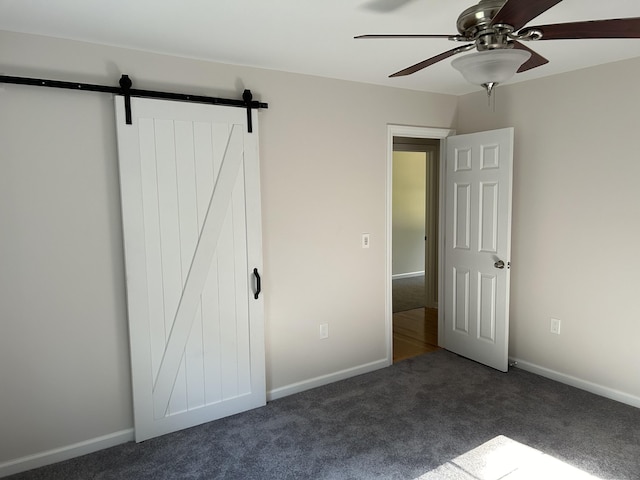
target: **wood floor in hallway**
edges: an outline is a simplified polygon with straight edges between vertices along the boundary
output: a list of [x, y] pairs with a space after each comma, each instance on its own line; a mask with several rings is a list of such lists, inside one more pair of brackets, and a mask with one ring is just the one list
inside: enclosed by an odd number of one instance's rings
[[438, 350], [438, 320], [437, 309], [427, 308], [419, 308], [393, 314], [393, 361], [395, 362], [416, 356], [425, 353]]

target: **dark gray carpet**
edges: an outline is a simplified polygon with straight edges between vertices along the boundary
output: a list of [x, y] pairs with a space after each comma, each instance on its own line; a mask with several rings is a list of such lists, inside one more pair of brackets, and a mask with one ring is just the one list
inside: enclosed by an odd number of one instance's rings
[[[455, 479], [542, 478], [546, 480], [593, 477], [566, 475], [574, 467], [603, 479], [638, 479], [640, 475], [640, 410], [516, 369], [501, 373], [442, 350], [398, 363], [388, 368], [274, 401], [262, 408], [139, 444], [129, 443], [86, 456], [10, 477], [14, 479], [261, 479]], [[554, 463], [559, 470], [550, 474], [516, 475], [521, 451], [535, 452], [537, 460], [527, 460], [531, 469]], [[507, 455], [497, 468], [495, 460], [500, 446]]]
[[425, 307], [425, 301], [426, 297], [425, 288], [425, 276], [412, 277], [396, 279], [392, 280], [392, 293], [393, 313]]

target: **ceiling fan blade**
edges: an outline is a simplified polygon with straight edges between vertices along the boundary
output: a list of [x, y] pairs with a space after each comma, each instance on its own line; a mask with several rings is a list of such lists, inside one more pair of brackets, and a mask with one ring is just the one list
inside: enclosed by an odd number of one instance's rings
[[453, 49], [435, 56], [399, 71], [389, 76], [389, 78], [409, 75], [417, 72], [427, 67], [443, 60], [459, 53], [469, 50], [469, 48], [474, 46], [474, 44], [470, 44], [464, 46]]
[[525, 45], [518, 41], [514, 41], [513, 44], [515, 49], [525, 50], [531, 53], [531, 57], [518, 69], [517, 73], [521, 73], [534, 68], [547, 64], [550, 61], [539, 54]]
[[623, 38], [640, 38], [640, 17], [632, 18], [601, 20], [577, 22], [529, 27], [518, 33], [525, 33], [532, 30], [537, 30], [541, 31], [543, 35], [540, 40], [574, 39], [586, 39]]
[[507, 24], [513, 26], [516, 31], [523, 27], [530, 21], [563, 0], [507, 0], [503, 6], [491, 21], [491, 25], [502, 24]]
[[358, 39], [387, 39], [402, 38], [406, 39], [417, 38], [447, 38], [458, 37], [458, 34], [448, 34], [450, 35], [442, 34], [368, 34], [364, 35], [360, 35], [353, 38]]

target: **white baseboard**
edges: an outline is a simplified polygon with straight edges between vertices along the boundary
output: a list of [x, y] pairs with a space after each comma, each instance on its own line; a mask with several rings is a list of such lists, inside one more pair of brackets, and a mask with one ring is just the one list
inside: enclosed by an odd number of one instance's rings
[[[74, 444], [0, 463], [0, 478], [81, 456], [134, 440], [134, 429], [127, 429], [118, 432]], [[273, 400], [355, 376], [371, 372], [388, 366], [392, 363], [387, 358], [370, 363], [314, 378], [283, 387], [267, 392], [267, 400]]]
[[282, 387], [267, 392], [267, 400], [271, 401], [308, 390], [359, 375], [367, 373], [392, 365], [388, 359], [384, 359], [359, 366], [306, 380]]
[[73, 458], [91, 453], [134, 440], [134, 429], [127, 429], [121, 431], [63, 447], [27, 456], [5, 462], [0, 464], [0, 478]]
[[424, 276], [425, 275], [425, 271], [415, 271], [417, 272], [412, 272], [397, 274], [393, 274], [392, 276], [392, 280], [394, 280], [404, 278], [409, 278], [413, 277]]
[[[121, 431], [64, 447], [0, 463], [0, 478], [77, 457], [134, 440], [134, 429], [127, 429]], [[517, 358], [510, 358], [510, 363], [517, 362], [516, 367], [529, 372], [629, 405], [640, 409], [640, 398], [629, 394], [524, 361]], [[387, 358], [377, 361], [299, 382], [272, 390], [267, 393], [267, 400], [271, 401], [314, 388], [384, 368], [391, 364]]]
[[623, 392], [575, 377], [543, 367], [515, 358], [510, 358], [509, 363], [517, 362], [515, 367], [577, 388], [635, 407], [640, 408], [640, 398]]

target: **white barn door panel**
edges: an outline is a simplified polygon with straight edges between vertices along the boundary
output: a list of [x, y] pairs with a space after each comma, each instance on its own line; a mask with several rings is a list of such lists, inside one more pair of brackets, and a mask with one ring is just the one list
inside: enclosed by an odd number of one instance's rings
[[513, 141], [513, 128], [450, 137], [446, 139], [445, 193], [444, 300], [444, 348], [502, 371], [508, 371], [510, 264]]
[[255, 296], [256, 280], [252, 270], [262, 268], [257, 118], [253, 112], [253, 133], [247, 133], [247, 114], [245, 109], [232, 107], [132, 98], [132, 125], [125, 125], [124, 98], [116, 96], [116, 110], [124, 234], [136, 442], [264, 405], [266, 401], [263, 299]]

